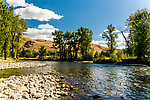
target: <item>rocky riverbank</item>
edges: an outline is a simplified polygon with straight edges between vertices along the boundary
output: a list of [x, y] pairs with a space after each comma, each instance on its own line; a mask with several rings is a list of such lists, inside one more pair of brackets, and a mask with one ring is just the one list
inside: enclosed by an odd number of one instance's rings
[[67, 85], [63, 80], [64, 80], [64, 77], [53, 72], [48, 72], [46, 73], [32, 74], [25, 76], [12, 76], [8, 78], [5, 79], [1, 78], [0, 81], [0, 99], [10, 100], [11, 99], [20, 100], [25, 99], [32, 100], [36, 99], [40, 100], [44, 100], [59, 99], [61, 97], [68, 97], [72, 98], [76, 97], [72, 94], [68, 92], [71, 91], [75, 91], [73, 90], [77, 89], [72, 86]]
[[15, 68], [24, 68], [29, 67], [27, 68], [36, 67], [40, 67], [48, 65], [47, 64], [36, 62], [18, 62], [14, 63], [1, 63], [0, 66], [0, 71], [2, 69]]

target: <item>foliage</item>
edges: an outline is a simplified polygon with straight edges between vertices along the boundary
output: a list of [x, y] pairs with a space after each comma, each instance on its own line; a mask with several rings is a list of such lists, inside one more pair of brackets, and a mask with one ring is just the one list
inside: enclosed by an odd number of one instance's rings
[[27, 28], [27, 24], [23, 21], [25, 20], [19, 18], [19, 15], [14, 15], [14, 8], [12, 6], [8, 8], [6, 4], [4, 4], [1, 0], [0, 3], [0, 45], [1, 43], [0, 48], [1, 53], [5, 60], [6, 60], [7, 57], [11, 55], [11, 57], [15, 59], [16, 58], [18, 58], [20, 49], [19, 46], [20, 39], [21, 35], [25, 32]]
[[92, 38], [93, 32], [87, 28], [84, 28], [82, 27], [78, 29], [78, 32], [77, 32], [80, 37], [79, 42], [82, 56], [83, 59], [87, 59], [86, 58], [88, 54], [88, 52], [91, 48], [89, 47], [91, 46], [90, 43], [92, 42]]
[[20, 53], [20, 56], [23, 57], [29, 58], [33, 58], [33, 55], [31, 50], [27, 50], [23, 49]]
[[94, 55], [94, 58], [98, 58], [99, 56], [98, 51], [96, 51]]
[[32, 50], [33, 57], [36, 58], [39, 56], [39, 52], [33, 51]]
[[55, 51], [48, 51], [47, 56], [53, 56], [51, 55], [55, 56], [57, 52]]
[[116, 28], [111, 25], [113, 24], [110, 24], [109, 26], [108, 24], [107, 31], [102, 34], [102, 37], [107, 39], [105, 40], [108, 41], [107, 44], [110, 50], [111, 55], [112, 54], [116, 48], [117, 46], [115, 40], [117, 38], [117, 34], [114, 33], [115, 29]]
[[145, 9], [141, 9], [143, 10], [139, 10], [135, 13], [132, 13], [129, 17], [128, 22], [129, 32], [130, 30], [129, 39], [129, 46], [128, 48], [130, 52], [135, 54], [138, 58], [141, 58], [150, 57], [150, 13]]
[[53, 47], [55, 48], [59, 48], [59, 59], [62, 60], [76, 60], [78, 59], [78, 55], [81, 50], [81, 55], [83, 55], [79, 58], [85, 60], [87, 60], [89, 58], [93, 58], [93, 50], [89, 47], [91, 46], [90, 44], [92, 41], [92, 35], [93, 35], [92, 31], [87, 28], [84, 28], [82, 27], [78, 29], [77, 32], [71, 32], [73, 33], [66, 31], [68, 32], [64, 33], [61, 31], [56, 31], [53, 33], [52, 34], [54, 37], [54, 42]]
[[47, 55], [47, 50], [43, 47], [45, 46], [41, 46], [40, 50], [39, 51], [39, 57], [42, 61], [43, 59], [43, 57]]
[[104, 52], [106, 51], [103, 51], [100, 53], [100, 57], [103, 57], [101, 58], [106, 57], [110, 57], [110, 53], [111, 54], [109, 50], [108, 51]]

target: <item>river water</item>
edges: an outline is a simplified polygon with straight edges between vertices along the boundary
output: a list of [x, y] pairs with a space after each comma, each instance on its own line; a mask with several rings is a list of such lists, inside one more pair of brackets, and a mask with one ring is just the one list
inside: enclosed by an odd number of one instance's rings
[[[150, 99], [150, 67], [123, 66], [115, 65], [92, 64], [84, 63], [66, 62], [62, 62], [46, 61], [41, 63], [47, 63], [48, 65], [44, 67], [34, 68], [32, 68], [10, 69], [0, 70], [0, 78], [5, 78], [14, 75], [25, 75], [42, 72], [53, 71], [54, 71], [64, 76], [65, 76], [65, 82], [68, 84], [72, 85], [76, 88], [79, 88], [75, 91], [71, 92], [75, 95], [75, 99], [82, 99], [89, 100], [95, 98], [102, 100], [101, 99], [119, 100], [126, 99], [130, 100], [137, 99], [146, 99], [144, 100]], [[70, 99], [72, 98], [67, 98]]]

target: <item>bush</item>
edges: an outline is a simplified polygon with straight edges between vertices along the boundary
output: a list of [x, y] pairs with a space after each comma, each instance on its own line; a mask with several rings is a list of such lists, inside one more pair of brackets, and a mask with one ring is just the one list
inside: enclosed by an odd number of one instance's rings
[[99, 58], [98, 50], [97, 52], [96, 50], [94, 57], [95, 58]]
[[35, 58], [40, 54], [38, 52], [34, 51], [32, 53], [34, 58]]
[[39, 59], [43, 60], [45, 58], [43, 57], [47, 55], [47, 51], [44, 46], [41, 46], [40, 50], [38, 51], [39, 55]]
[[120, 57], [117, 56], [117, 54], [112, 54], [111, 56], [110, 54], [110, 59], [112, 62], [113, 63], [117, 63], [122, 61]]
[[103, 51], [102, 51], [100, 55], [100, 57], [110, 57], [110, 51], [105, 51], [107, 52]]

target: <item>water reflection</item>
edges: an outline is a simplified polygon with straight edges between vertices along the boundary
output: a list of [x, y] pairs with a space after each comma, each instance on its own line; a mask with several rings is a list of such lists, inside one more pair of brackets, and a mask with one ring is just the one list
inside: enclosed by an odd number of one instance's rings
[[74, 93], [76, 97], [76, 99], [93, 99], [93, 95], [98, 95], [100, 100], [101, 99], [115, 99], [113, 100], [120, 99], [150, 99], [150, 68], [148, 67], [142, 67], [122, 66], [109, 65], [91, 64], [76, 63], [70, 62], [43, 62], [48, 64], [48, 66], [44, 67], [37, 68], [33, 68], [13, 69], [1, 70], [0, 73], [0, 77], [7, 77], [13, 75], [26, 75], [32, 73], [46, 72], [50, 70], [53, 71], [57, 72], [65, 76], [66, 78], [66, 83], [70, 84], [78, 88]]

